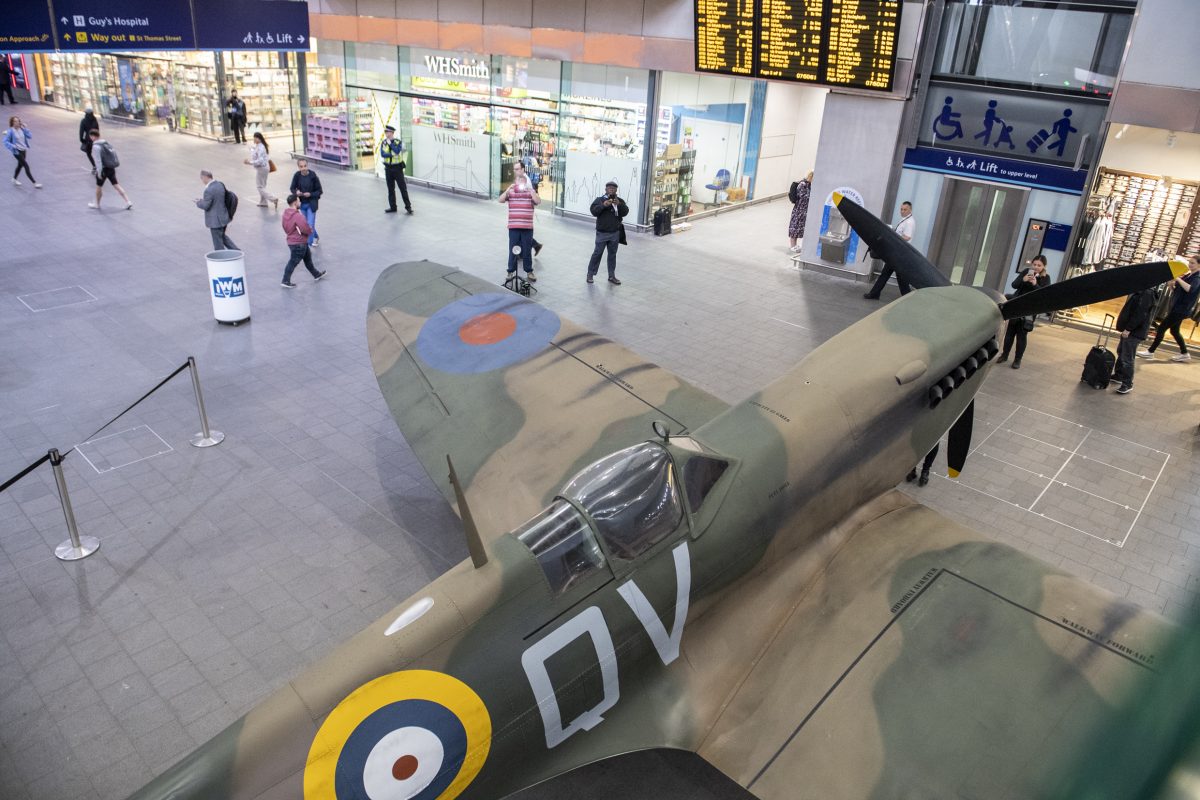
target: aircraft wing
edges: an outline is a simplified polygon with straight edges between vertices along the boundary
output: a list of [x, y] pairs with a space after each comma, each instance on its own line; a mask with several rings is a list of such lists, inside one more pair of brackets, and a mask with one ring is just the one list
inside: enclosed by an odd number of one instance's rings
[[[1160, 618], [1009, 547], [991, 541], [892, 491], [813, 547], [812, 558], [793, 559], [786, 572], [768, 572], [739, 586], [688, 627], [683, 649], [696, 673], [692, 696], [706, 698], [709, 726], [696, 749], [700, 755], [762, 800], [814, 798], [1028, 798], [1064, 796], [1061, 782], [1076, 777], [1089, 745], [1095, 745], [1114, 709], [1142, 678], [1152, 681], [1171, 627]], [[748, 645], [766, 639], [766, 648]]]
[[540, 304], [451, 267], [424, 261], [390, 265], [378, 279], [370, 297], [367, 324], [370, 355], [383, 395], [403, 435], [435, 483], [453, 505], [455, 498], [445, 460], [449, 454], [484, 540], [515, 528], [539, 511], [574, 472], [615, 449], [653, 437], [651, 421], [662, 419], [676, 434], [699, 426], [728, 408], [726, 404], [606, 338], [577, 327]]

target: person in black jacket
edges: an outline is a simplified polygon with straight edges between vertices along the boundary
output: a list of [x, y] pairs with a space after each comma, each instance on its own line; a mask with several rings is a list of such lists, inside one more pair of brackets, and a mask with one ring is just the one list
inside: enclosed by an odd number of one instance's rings
[[1116, 320], [1115, 328], [1122, 335], [1117, 350], [1117, 358], [1113, 378], [1120, 382], [1117, 394], [1128, 394], [1133, 388], [1135, 353], [1140, 344], [1147, 336], [1153, 315], [1154, 301], [1154, 293], [1150, 288], [1129, 295]]
[[6, 55], [0, 54], [0, 105], [4, 104], [6, 95], [9, 103], [13, 104], [17, 104], [12, 92], [13, 74]]
[[604, 194], [594, 200], [589, 210], [596, 218], [596, 232], [595, 247], [588, 264], [587, 283], [594, 283], [594, 277], [598, 272], [601, 255], [607, 247], [607, 259], [608, 281], [615, 285], [620, 285], [621, 281], [615, 277], [617, 247], [624, 237], [623, 219], [630, 212], [626, 202], [617, 195], [618, 184], [610, 180], [606, 185]]
[[289, 193], [297, 195], [301, 200], [300, 209], [304, 214], [311, 230], [308, 243], [311, 248], [319, 245], [319, 236], [316, 229], [315, 222], [319, 201], [322, 194], [322, 188], [320, 180], [316, 173], [310, 170], [306, 159], [301, 158], [297, 160], [298, 171], [294, 175], [290, 185]]
[[1192, 255], [1189, 260], [1189, 272], [1173, 280], [1171, 304], [1166, 316], [1157, 328], [1154, 340], [1147, 350], [1137, 352], [1136, 356], [1153, 360], [1155, 351], [1169, 330], [1181, 351], [1170, 360], [1176, 362], [1190, 362], [1191, 358], [1186, 342], [1180, 331], [1181, 324], [1188, 318], [1200, 295], [1200, 256]]
[[226, 102], [226, 111], [230, 126], [236, 143], [241, 143], [245, 141], [244, 129], [246, 125], [247, 118], [246, 105], [237, 95], [237, 91], [232, 91], [230, 97]]
[[79, 130], [80, 148], [85, 154], [91, 164], [91, 169], [95, 172], [96, 166], [92, 151], [92, 140], [89, 135], [90, 131], [95, 130], [99, 131], [99, 123], [93, 111], [92, 107], [88, 106], [80, 123]]
[[[1033, 327], [1034, 317], [1019, 317], [1008, 320], [1002, 353], [997, 360], [997, 364], [1006, 362], [1015, 341], [1016, 345], [1015, 357], [1011, 365], [1013, 369], [1019, 369], [1027, 343], [1027, 334]], [[1051, 280], [1046, 270], [1047, 260], [1044, 255], [1039, 254], [1031, 260], [1031, 267], [1018, 270], [1018, 275], [1012, 283], [1013, 293], [1009, 295], [1010, 299], [1051, 284]]]

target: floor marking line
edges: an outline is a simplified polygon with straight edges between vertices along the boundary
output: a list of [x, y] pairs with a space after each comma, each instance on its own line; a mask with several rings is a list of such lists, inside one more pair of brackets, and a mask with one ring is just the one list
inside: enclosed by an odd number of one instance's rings
[[1062, 451], [1066, 451], [1068, 449], [1063, 446], [1041, 440], [1021, 432], [1014, 429], [1007, 429], [1008, 432], [1037, 443]]
[[1083, 438], [1067, 458], [1047, 484], [1029, 508], [1030, 512], [1034, 508], [1062, 472], [1071, 461], [1085, 441], [1086, 442], [1092, 431], [1089, 427]]
[[1018, 405], [1009, 415], [975, 446], [970, 452], [972, 453], [976, 451], [993, 435], [999, 430], [1023, 407]]
[[1167, 454], [1152, 485], [1128, 530], [1123, 538], [1120, 546], [1123, 547], [1131, 534], [1134, 527], [1137, 523], [1147, 503], [1164, 471], [1171, 455]]
[[775, 317], [770, 317], [772, 320], [794, 327], [802, 329], [807, 331], [811, 331], [812, 329], [805, 326], [801, 325], [785, 320]]

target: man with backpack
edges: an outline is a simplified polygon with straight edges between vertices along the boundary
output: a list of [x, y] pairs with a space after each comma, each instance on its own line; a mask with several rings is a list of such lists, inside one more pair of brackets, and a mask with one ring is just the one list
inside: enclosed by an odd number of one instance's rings
[[202, 197], [195, 201], [196, 206], [204, 211], [206, 226], [210, 229], [214, 250], [226, 249], [235, 250], [240, 249], [225, 232], [236, 211], [238, 199], [235, 194], [227, 190], [222, 182], [214, 180], [213, 173], [203, 169], [200, 173], [201, 180], [205, 187]]
[[99, 165], [92, 171], [96, 178], [95, 201], [88, 204], [89, 207], [99, 210], [101, 206], [102, 192], [105, 181], [109, 182], [125, 201], [125, 210], [131, 210], [132, 203], [117, 179], [116, 170], [120, 163], [114, 148], [105, 140], [101, 138], [99, 130], [93, 129], [88, 133], [91, 144], [89, 155], [93, 157], [99, 153]]

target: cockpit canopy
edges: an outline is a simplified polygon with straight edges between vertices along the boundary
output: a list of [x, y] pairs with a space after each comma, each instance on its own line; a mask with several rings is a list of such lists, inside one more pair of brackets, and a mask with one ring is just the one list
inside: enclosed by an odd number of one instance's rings
[[[672, 457], [665, 447], [656, 442], [644, 442], [611, 454], [585, 468], [571, 479], [554, 502], [513, 534], [527, 546], [541, 565], [553, 592], [561, 593], [606, 565], [606, 556], [623, 561], [633, 560], [679, 529], [684, 520], [684, 507]], [[693, 513], [728, 466], [728, 462], [697, 453], [684, 465], [687, 501]]]
[[583, 509], [593, 521], [609, 553], [618, 558], [632, 559], [675, 530], [684, 517], [671, 459], [665, 448], [655, 443], [645, 442], [617, 452], [598, 461], [578, 473], [563, 490], [561, 495]]

